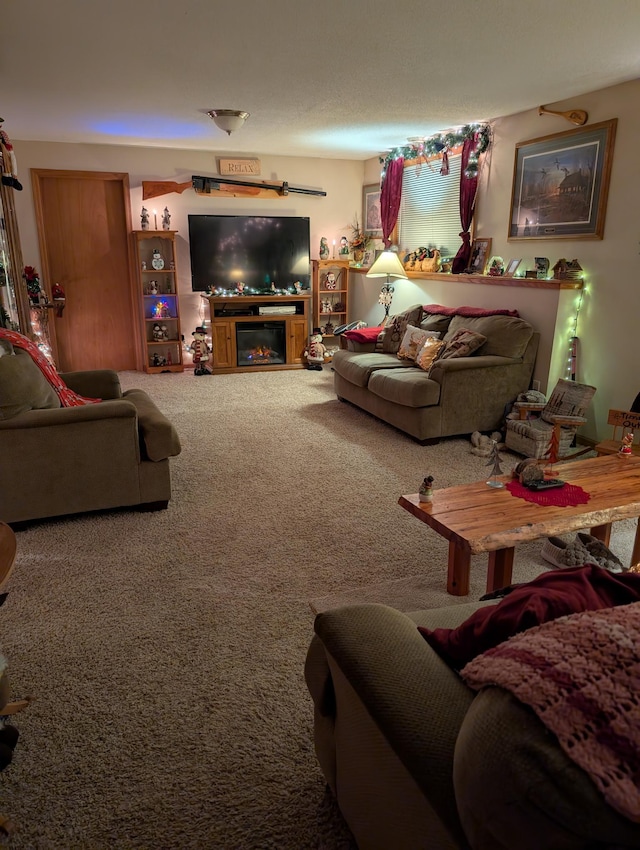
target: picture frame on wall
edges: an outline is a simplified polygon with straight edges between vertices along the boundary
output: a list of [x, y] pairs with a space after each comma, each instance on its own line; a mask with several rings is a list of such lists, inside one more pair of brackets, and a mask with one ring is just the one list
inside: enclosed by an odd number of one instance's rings
[[469, 265], [470, 273], [481, 275], [485, 274], [487, 263], [491, 252], [492, 238], [479, 238], [473, 240], [472, 245], [471, 256]]
[[362, 224], [363, 229], [366, 235], [373, 238], [378, 238], [382, 237], [382, 227], [380, 203], [380, 198], [381, 190], [379, 184], [371, 184], [363, 186], [363, 201]]
[[617, 123], [617, 118], [516, 144], [508, 240], [573, 238], [603, 239], [609, 185]]

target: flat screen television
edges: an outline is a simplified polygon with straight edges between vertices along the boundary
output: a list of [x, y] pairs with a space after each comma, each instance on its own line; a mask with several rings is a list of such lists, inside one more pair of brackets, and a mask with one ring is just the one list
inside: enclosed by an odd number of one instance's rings
[[188, 215], [192, 284], [192, 291], [205, 291], [217, 289], [232, 289], [241, 281], [249, 292], [268, 293], [273, 288], [292, 291], [297, 281], [303, 289], [310, 289], [310, 221], [307, 217], [208, 215]]

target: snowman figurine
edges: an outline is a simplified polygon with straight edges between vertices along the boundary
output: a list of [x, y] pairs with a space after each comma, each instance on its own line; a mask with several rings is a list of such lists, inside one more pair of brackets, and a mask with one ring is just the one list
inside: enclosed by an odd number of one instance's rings
[[307, 360], [307, 369], [314, 370], [322, 371], [325, 355], [327, 350], [323, 342], [323, 337], [320, 328], [314, 328], [307, 347], [304, 353]]
[[152, 253], [152, 259], [151, 263], [154, 270], [162, 270], [165, 264], [162, 256], [158, 248], [155, 248]]

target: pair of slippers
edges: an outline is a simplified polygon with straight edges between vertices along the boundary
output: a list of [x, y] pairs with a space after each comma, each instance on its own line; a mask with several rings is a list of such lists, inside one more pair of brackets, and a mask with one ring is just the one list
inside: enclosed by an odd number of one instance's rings
[[618, 574], [627, 571], [620, 560], [603, 542], [591, 535], [580, 531], [572, 542], [567, 542], [558, 537], [549, 537], [543, 545], [541, 555], [548, 562], [560, 569], [564, 569], [583, 566], [587, 564], [595, 564], [612, 573]]

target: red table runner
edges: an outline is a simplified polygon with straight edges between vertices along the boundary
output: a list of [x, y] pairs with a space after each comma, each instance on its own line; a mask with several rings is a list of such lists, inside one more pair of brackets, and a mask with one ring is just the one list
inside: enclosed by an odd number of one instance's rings
[[587, 503], [590, 499], [590, 495], [580, 486], [567, 483], [562, 487], [540, 491], [531, 490], [516, 480], [506, 483], [506, 488], [513, 496], [545, 506], [575, 506]]

